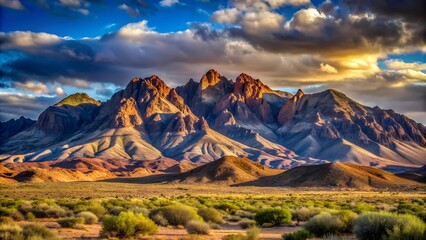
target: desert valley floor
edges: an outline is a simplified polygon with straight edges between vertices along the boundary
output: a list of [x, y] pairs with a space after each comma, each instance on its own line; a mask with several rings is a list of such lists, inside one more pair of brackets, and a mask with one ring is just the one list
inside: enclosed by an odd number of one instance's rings
[[[426, 199], [426, 192], [422, 190], [412, 191], [385, 191], [381, 190], [363, 191], [346, 188], [293, 188], [271, 187], [248, 187], [242, 186], [236, 187], [214, 184], [155, 184], [123, 183], [122, 179], [115, 179], [114, 181], [86, 182], [26, 183], [20, 183], [9, 185], [0, 185], [0, 194], [3, 206], [8, 199], [23, 202], [27, 201], [56, 202], [62, 204], [66, 202], [115, 201], [119, 202], [124, 206], [130, 203], [136, 205], [149, 202], [161, 205], [161, 202], [173, 201], [193, 206], [198, 205], [203, 201], [231, 203], [242, 206], [248, 202], [261, 202], [266, 207], [276, 204], [281, 205], [287, 204], [315, 208], [344, 209], [349, 206], [356, 212], [362, 212], [369, 208], [375, 208], [383, 210], [392, 208], [395, 204], [397, 210], [400, 203], [416, 203]], [[223, 239], [224, 236], [232, 234], [245, 234], [246, 230], [241, 228], [238, 223], [242, 219], [249, 216], [243, 216], [246, 212], [237, 210], [237, 212], [224, 217], [225, 221], [221, 224], [219, 229], [212, 229], [208, 235], [189, 235], [184, 228], [167, 226], [159, 228], [157, 234], [142, 239]], [[37, 222], [46, 226], [59, 237], [66, 239], [100, 239], [101, 224], [86, 225], [81, 228], [61, 228], [54, 217], [37, 218]], [[282, 234], [294, 232], [300, 230], [302, 226], [296, 226], [296, 221], [273, 227], [261, 228], [259, 238], [264, 239], [282, 239]], [[342, 239], [355, 239], [353, 234], [344, 234]], [[25, 224], [29, 220], [22, 219], [20, 223]]]

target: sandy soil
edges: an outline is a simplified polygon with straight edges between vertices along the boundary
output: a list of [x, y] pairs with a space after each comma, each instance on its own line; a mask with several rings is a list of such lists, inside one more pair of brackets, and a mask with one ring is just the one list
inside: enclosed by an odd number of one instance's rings
[[[235, 223], [226, 223], [221, 225], [221, 229], [217, 229], [211, 230], [210, 235], [189, 236], [186, 230], [172, 227], [159, 227], [158, 233], [155, 235], [147, 237], [147, 239], [168, 239], [172, 240], [187, 239], [198, 239], [209, 240], [222, 239], [223, 236], [230, 234], [236, 234], [238, 233], [245, 234], [246, 230], [241, 228]], [[43, 224], [47, 227], [54, 233], [64, 239], [100, 239], [101, 224], [83, 225], [82, 229], [62, 228], [59, 225], [54, 219], [38, 219], [37, 222]], [[260, 238], [265, 240], [282, 239], [281, 234], [286, 233], [293, 232], [298, 230], [302, 227], [284, 226], [278, 226], [280, 227], [263, 228], [261, 229]], [[28, 222], [21, 222], [22, 225]]]

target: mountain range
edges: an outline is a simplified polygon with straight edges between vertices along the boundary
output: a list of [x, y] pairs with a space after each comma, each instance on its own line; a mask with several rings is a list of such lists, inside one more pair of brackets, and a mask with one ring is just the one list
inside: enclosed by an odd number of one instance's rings
[[426, 164], [426, 127], [403, 115], [376, 107], [365, 106], [351, 99], [344, 94], [332, 89], [307, 95], [300, 89], [295, 95], [270, 88], [259, 80], [243, 73], [234, 80], [229, 79], [212, 69], [202, 76], [199, 83], [191, 79], [183, 86], [171, 88], [156, 75], [145, 78], [133, 78], [125, 88], [117, 92], [106, 102], [100, 102], [83, 93], [73, 94], [42, 112], [36, 122], [25, 118], [0, 123], [0, 161], [5, 163], [54, 161], [65, 162], [83, 158], [94, 158], [106, 161], [124, 160], [131, 162], [183, 162], [188, 166], [207, 163], [225, 156], [245, 157], [253, 161], [272, 168], [287, 169], [298, 166], [338, 162], [380, 167], [419, 167]]

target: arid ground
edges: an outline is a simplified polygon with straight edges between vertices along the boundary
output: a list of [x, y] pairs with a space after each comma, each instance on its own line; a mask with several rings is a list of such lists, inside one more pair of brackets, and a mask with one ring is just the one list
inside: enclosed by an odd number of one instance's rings
[[[24, 204], [31, 204], [33, 211], [39, 206], [59, 206], [66, 211], [66, 216], [82, 211], [90, 210], [99, 216], [99, 222], [94, 224], [86, 224], [75, 227], [61, 227], [58, 223], [60, 216], [43, 216], [28, 220], [27, 214], [17, 221], [20, 225], [24, 225], [31, 221], [43, 224], [56, 235], [64, 239], [101, 239], [102, 217], [109, 214], [113, 215], [125, 210], [138, 211], [151, 211], [156, 208], [176, 204], [182, 204], [196, 208], [211, 207], [218, 209], [222, 214], [224, 221], [217, 226], [211, 229], [208, 235], [189, 235], [186, 229], [182, 226], [160, 226], [156, 234], [144, 237], [148, 239], [220, 239], [229, 234], [245, 234], [247, 230], [241, 228], [239, 222], [253, 218], [255, 212], [262, 208], [282, 207], [289, 208], [292, 212], [302, 208], [314, 211], [325, 211], [334, 212], [348, 210], [358, 214], [370, 211], [385, 211], [399, 213], [408, 213], [417, 214], [426, 212], [426, 208], [423, 204], [426, 199], [426, 191], [416, 191], [401, 192], [393, 191], [360, 191], [348, 189], [330, 188], [296, 188], [260, 187], [232, 187], [224, 185], [206, 184], [147, 184], [125, 183], [116, 178], [115, 182], [88, 182], [70, 183], [10, 184], [0, 186], [0, 194], [2, 209], [14, 207], [24, 214]], [[282, 234], [295, 232], [303, 228], [303, 220], [299, 227], [294, 216], [291, 222], [277, 226], [260, 228], [259, 239], [282, 239]], [[355, 239], [355, 235], [346, 233], [344, 238]]]

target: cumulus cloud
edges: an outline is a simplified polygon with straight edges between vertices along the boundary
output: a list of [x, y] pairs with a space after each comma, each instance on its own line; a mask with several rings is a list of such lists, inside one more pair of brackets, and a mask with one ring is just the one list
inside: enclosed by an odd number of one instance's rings
[[39, 46], [52, 44], [61, 41], [59, 37], [53, 34], [45, 33], [35, 33], [27, 31], [17, 31], [13, 32], [5, 33], [0, 31], [0, 49], [5, 50], [18, 50], [21, 48], [26, 48], [35, 47]]
[[228, 9], [224, 9], [218, 10], [213, 13], [211, 17], [212, 20], [218, 23], [231, 23], [231, 24], [235, 23], [239, 20], [240, 16], [240, 13], [238, 9], [234, 8], [230, 8]]
[[14, 83], [14, 86], [20, 89], [25, 90], [32, 92], [36, 94], [47, 94], [49, 93], [49, 89], [48, 88], [45, 84], [36, 82], [29, 81], [24, 83], [18, 82]]

